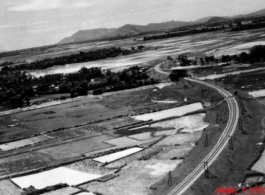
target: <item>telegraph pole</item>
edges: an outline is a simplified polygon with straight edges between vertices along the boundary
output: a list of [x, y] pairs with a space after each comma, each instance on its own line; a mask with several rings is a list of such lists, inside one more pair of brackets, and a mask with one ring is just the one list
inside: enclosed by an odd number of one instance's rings
[[234, 149], [233, 146], [233, 141], [232, 136], [229, 136], [229, 149], [233, 150]]
[[206, 178], [209, 178], [209, 173], [208, 166], [208, 162], [206, 162], [208, 161], [204, 162], [204, 174]]
[[216, 118], [216, 122], [218, 125], [219, 121], [219, 113], [217, 113]]
[[169, 171], [168, 178], [168, 186], [172, 186], [172, 178], [171, 171]]
[[242, 130], [243, 130], [242, 120], [243, 119], [239, 118], [239, 129]]
[[208, 145], [208, 134], [206, 133], [205, 141], [205, 145], [203, 146], [207, 147]]

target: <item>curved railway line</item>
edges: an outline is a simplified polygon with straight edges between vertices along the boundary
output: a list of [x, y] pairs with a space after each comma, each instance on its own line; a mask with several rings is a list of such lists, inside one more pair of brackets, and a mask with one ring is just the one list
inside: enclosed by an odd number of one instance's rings
[[[180, 195], [184, 193], [188, 188], [190, 188], [193, 183], [195, 183], [204, 172], [204, 163], [206, 162], [208, 166], [208, 167], [213, 164], [215, 160], [219, 157], [222, 152], [227, 146], [229, 142], [230, 137], [233, 135], [236, 130], [238, 122], [239, 116], [239, 107], [237, 102], [235, 98], [231, 93], [224, 89], [216, 85], [211, 84], [206, 82], [190, 78], [185, 78], [186, 80], [204, 85], [211, 88], [215, 90], [219, 93], [224, 97], [225, 101], [227, 101], [229, 110], [229, 116], [226, 127], [225, 128], [223, 132], [218, 141], [214, 147], [210, 152], [190, 174], [181, 182], [176, 186], [169, 192], [168, 191], [167, 195]], [[161, 71], [158, 64], [155, 68], [155, 70], [163, 74], [170, 74], [167, 72]]]

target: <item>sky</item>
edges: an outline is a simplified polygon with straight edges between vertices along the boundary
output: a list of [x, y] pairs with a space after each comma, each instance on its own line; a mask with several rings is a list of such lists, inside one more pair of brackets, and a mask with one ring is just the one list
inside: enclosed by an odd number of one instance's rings
[[53, 44], [58, 42], [64, 38], [70, 36], [79, 30], [84, 30], [98, 28], [114, 28], [119, 27], [125, 24], [132, 24], [145, 25], [149, 23], [155, 23], [169, 21], [173, 20], [178, 21], [190, 21], [209, 16], [229, 16], [249, 13], [260, 10], [265, 8], [264, 0], [0, 0], [0, 51], [8, 51], [33, 47]]

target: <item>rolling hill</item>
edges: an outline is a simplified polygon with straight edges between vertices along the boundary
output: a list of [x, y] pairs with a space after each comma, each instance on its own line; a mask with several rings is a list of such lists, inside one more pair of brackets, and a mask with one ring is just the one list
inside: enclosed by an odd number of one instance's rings
[[65, 38], [59, 42], [59, 44], [72, 43], [76, 42], [89, 41], [97, 40], [102, 39], [106, 39], [124, 37], [129, 37], [138, 35], [142, 33], [147, 33], [149, 32], [162, 30], [181, 27], [187, 24], [190, 24], [190, 22], [170, 21], [169, 22], [157, 23], [152, 23], [145, 26], [139, 25], [135, 25], [127, 24], [119, 28], [108, 29], [104, 28], [88, 30], [81, 30], [74, 34], [70, 37]]
[[217, 17], [213, 17], [211, 18], [206, 22], [204, 23], [209, 24], [213, 24], [217, 23], [226, 22], [230, 20], [230, 18]]

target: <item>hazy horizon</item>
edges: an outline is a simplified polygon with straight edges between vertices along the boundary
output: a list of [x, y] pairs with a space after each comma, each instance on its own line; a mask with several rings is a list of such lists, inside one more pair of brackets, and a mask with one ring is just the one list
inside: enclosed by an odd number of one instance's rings
[[80, 30], [85, 30], [99, 28], [116, 28], [126, 24], [145, 25], [152, 23], [157, 23], [169, 21], [194, 21], [201, 18], [212, 16], [231, 16], [249, 13], [265, 9], [264, 0], [255, 0], [254, 2], [249, 0], [157, 0], [66, 0], [22, 0], [0, 0], [0, 50], [8, 51], [54, 44]]

